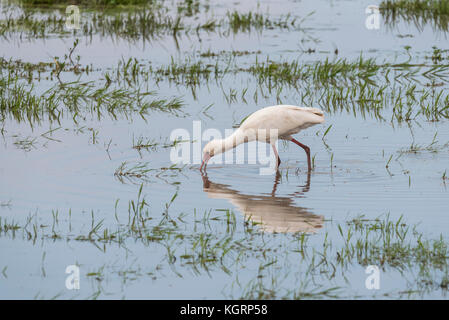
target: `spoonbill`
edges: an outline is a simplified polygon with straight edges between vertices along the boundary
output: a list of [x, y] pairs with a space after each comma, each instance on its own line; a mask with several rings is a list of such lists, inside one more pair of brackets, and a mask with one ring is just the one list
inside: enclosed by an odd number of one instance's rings
[[[276, 105], [263, 108], [255, 112], [246, 118], [238, 129], [225, 139], [215, 139], [206, 144], [203, 150], [203, 160], [199, 171], [206, 170], [207, 163], [211, 157], [217, 155], [235, 147], [243, 143], [257, 140], [271, 144], [272, 148], [277, 159], [277, 169], [281, 162], [279, 155], [275, 146], [275, 142], [279, 139], [291, 141], [305, 150], [307, 156], [308, 166], [308, 171], [311, 172], [310, 148], [296, 140], [291, 136], [302, 130], [317, 124], [324, 123], [324, 114], [322, 110], [315, 108], [290, 105]], [[273, 135], [273, 130], [275, 133], [277, 129], [277, 134]]]

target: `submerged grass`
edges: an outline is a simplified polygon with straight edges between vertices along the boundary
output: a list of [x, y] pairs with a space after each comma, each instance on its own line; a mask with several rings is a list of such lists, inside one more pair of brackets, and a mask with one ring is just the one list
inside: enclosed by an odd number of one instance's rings
[[142, 40], [151, 41], [166, 36], [178, 37], [182, 35], [197, 35], [202, 31], [209, 33], [213, 32], [223, 36], [229, 36], [236, 33], [256, 31], [261, 32], [265, 29], [297, 29], [301, 27], [296, 23], [296, 19], [289, 15], [277, 18], [273, 18], [266, 14], [255, 12], [241, 13], [237, 11], [230, 11], [222, 18], [211, 17], [204, 20], [191, 19], [189, 13], [178, 8], [178, 12], [174, 13], [172, 9], [161, 5], [151, 5], [150, 8], [146, 7], [123, 11], [111, 10], [87, 12], [85, 17], [81, 20], [79, 29], [70, 30], [66, 28], [66, 17], [62, 14], [51, 12], [37, 14], [36, 11], [24, 10], [18, 14], [4, 14], [4, 18], [0, 22], [0, 35], [6, 38], [17, 36], [29, 39], [55, 37], [66, 37], [71, 35], [91, 37], [97, 35], [114, 39], [121, 38], [129, 40]]
[[[168, 167], [156, 168], [152, 168], [148, 162], [139, 162], [131, 165], [125, 161], [115, 170], [114, 176], [122, 183], [128, 183], [137, 184], [154, 182], [153, 178], [154, 179], [159, 179], [164, 181], [169, 184], [178, 185], [179, 183], [176, 179], [178, 178], [178, 174], [182, 174], [182, 172], [186, 165], [181, 166], [174, 164]], [[168, 179], [172, 180], [175, 179], [175, 181], [169, 181]]]
[[394, 28], [401, 20], [414, 24], [419, 30], [422, 30], [426, 24], [431, 24], [434, 29], [446, 32], [449, 30], [449, 2], [444, 0], [399, 0], [395, 1], [387, 0], [381, 2], [379, 9], [384, 18], [387, 26]]
[[438, 144], [437, 137], [437, 133], [435, 133], [434, 137], [430, 143], [426, 145], [418, 144], [414, 142], [407, 148], [406, 149], [402, 149], [398, 152], [401, 154], [415, 154], [419, 153], [424, 152], [436, 153], [445, 149], [449, 147], [449, 142], [446, 143], [442, 145]]
[[186, 140], [180, 140], [176, 139], [172, 141], [166, 138], [162, 141], [158, 141], [155, 139], [151, 138], [147, 138], [143, 136], [139, 136], [136, 140], [133, 136], [133, 144], [132, 148], [140, 152], [144, 150], [149, 151], [156, 151], [160, 149], [165, 149], [174, 147], [180, 143], [185, 142], [189, 142]]
[[[407, 224], [402, 217], [395, 220], [386, 215], [371, 220], [360, 215], [341, 224], [329, 224], [330, 230], [318, 238], [301, 232], [290, 234], [261, 232], [258, 224], [246, 219], [239, 218], [230, 210], [207, 210], [202, 213], [197, 212], [173, 214], [170, 209], [178, 194], [171, 196], [162, 213], [152, 213], [141, 184], [136, 200], [129, 200], [127, 212], [119, 208], [117, 200], [115, 208], [115, 222], [96, 218], [92, 211], [90, 224], [73, 224], [70, 218], [62, 218], [58, 211], [52, 211], [52, 221], [43, 222], [37, 213], [27, 216], [25, 224], [0, 217], [0, 237], [19, 238], [34, 242], [38, 241], [45, 247], [54, 241], [91, 243], [105, 254], [108, 247], [115, 246], [116, 255], [134, 255], [129, 249], [141, 246], [150, 248], [155, 259], [139, 261], [137, 257], [130, 266], [115, 262], [104, 265], [89, 264], [86, 278], [93, 278], [105, 284], [122, 279], [144, 280], [147, 276], [154, 281], [169, 275], [185, 278], [202, 275], [227, 277], [222, 293], [225, 297], [249, 299], [304, 299], [353, 297], [357, 295], [348, 277], [362, 266], [377, 265], [384, 275], [399, 273], [406, 282], [403, 287], [388, 288], [389, 298], [401, 297], [406, 291], [416, 297], [424, 297], [439, 292], [445, 293], [448, 289], [447, 283], [449, 267], [449, 245], [444, 237], [429, 238], [418, 230], [417, 226]], [[150, 267], [147, 262], [154, 262]]]
[[[124, 6], [149, 5], [154, 4], [158, 1], [152, 0], [76, 0], [74, 4], [84, 7], [93, 7]], [[18, 0], [17, 2], [24, 6], [30, 6], [34, 7], [38, 6], [49, 7], [63, 6], [64, 8], [68, 5], [66, 0]]]
[[381, 10], [404, 11], [416, 13], [421, 13], [425, 12], [430, 11], [436, 14], [449, 15], [449, 5], [448, 1], [442, 0], [396, 0], [394, 1], [390, 0], [386, 0], [381, 2], [380, 8]]
[[[154, 92], [139, 89], [166, 81], [181, 86], [189, 88], [193, 98], [197, 99], [198, 90], [202, 84], [208, 85], [212, 82], [221, 89], [224, 97], [229, 104], [236, 103], [240, 100], [246, 104], [250, 86], [255, 89], [253, 96], [254, 102], [258, 103], [259, 96], [267, 99], [275, 95], [280, 104], [284, 94], [293, 92], [301, 104], [307, 106], [318, 106], [327, 112], [347, 112], [365, 117], [369, 115], [381, 120], [391, 119], [392, 123], [422, 119], [429, 121], [436, 121], [449, 118], [449, 96], [446, 92], [448, 65], [440, 64], [378, 63], [374, 60], [361, 58], [354, 60], [340, 59], [332, 61], [328, 59], [309, 64], [304, 64], [297, 60], [276, 62], [268, 59], [260, 61], [256, 55], [255, 62], [247, 67], [238, 66], [235, 55], [209, 55], [212, 61], [206, 61], [189, 58], [179, 62], [172, 57], [169, 64], [154, 66], [150, 63], [144, 63], [136, 59], [120, 60], [116, 67], [103, 73], [104, 88], [95, 86], [90, 82], [63, 83], [53, 64], [30, 64], [17, 61], [3, 61], [4, 78], [0, 80], [0, 87], [3, 105], [0, 109], [0, 115], [4, 118], [11, 112], [17, 120], [43, 114], [43, 109], [50, 119], [58, 118], [58, 114], [67, 109], [74, 114], [88, 110], [101, 116], [101, 110], [108, 110], [113, 116], [116, 111], [126, 111], [144, 116], [148, 110], [158, 110], [176, 113], [182, 108], [182, 101], [178, 98], [148, 101], [146, 97], [152, 96]], [[46, 67], [47, 73], [56, 74], [60, 84], [49, 90], [41, 97], [31, 93], [17, 79], [30, 79], [40, 77]], [[249, 75], [248, 81], [254, 82], [241, 89], [226, 88], [222, 85], [232, 77]], [[74, 66], [80, 65], [67, 58], [63, 61], [68, 67], [67, 72], [74, 72]], [[11, 91], [23, 97], [12, 102]], [[10, 107], [15, 104], [25, 107]], [[26, 117], [17, 111], [26, 112]], [[90, 72], [84, 69], [79, 72]], [[61, 102], [66, 106], [62, 109]]]
[[[108, 264], [90, 263], [86, 275], [90, 281], [107, 285], [113, 280], [121, 279], [125, 288], [131, 282], [149, 277], [153, 282], [168, 276], [183, 277], [206, 275], [217, 279], [225, 277], [224, 297], [250, 299], [288, 299], [353, 297], [352, 284], [347, 279], [358, 268], [376, 264], [385, 273], [401, 273], [408, 283], [406, 288], [394, 288], [392, 297], [401, 297], [406, 290], [416, 297], [432, 296], [436, 291], [446, 295], [449, 282], [448, 265], [449, 253], [447, 240], [443, 236], [430, 238], [401, 219], [393, 220], [387, 215], [371, 221], [362, 216], [336, 225], [329, 223], [329, 233], [314, 238], [304, 233], [286, 234], [266, 233], [250, 218], [241, 218], [228, 209], [172, 213], [171, 206], [178, 194], [172, 195], [162, 212], [152, 212], [140, 186], [136, 200], [129, 201], [127, 211], [119, 208], [117, 202], [113, 222], [110, 214], [99, 220], [91, 211], [91, 223], [73, 222], [56, 211], [49, 215], [30, 214], [24, 223], [0, 216], [0, 241], [19, 238], [39, 244], [39, 249], [55, 243], [90, 243], [104, 253], [112, 247], [116, 260]], [[326, 60], [310, 64], [292, 61], [257, 60], [247, 67], [238, 66], [233, 59], [240, 56], [262, 53], [239, 51], [201, 53], [200, 58], [217, 59], [212, 62], [190, 59], [179, 62], [173, 59], [166, 65], [146, 65], [136, 59], [122, 60], [117, 67], [104, 73], [104, 83], [79, 81], [66, 83], [61, 80], [64, 71], [82, 75], [92, 71], [92, 66], [82, 67], [71, 59], [71, 50], [64, 60], [34, 64], [0, 58], [0, 123], [9, 118], [34, 124], [47, 119], [56, 123], [64, 116], [83, 121], [87, 112], [99, 119], [107, 114], [113, 117], [138, 115], [144, 117], [151, 111], [157, 110], [176, 114], [182, 110], [183, 103], [179, 98], [157, 99], [154, 92], [141, 89], [143, 84], [166, 81], [195, 90], [199, 86], [212, 81], [219, 85], [228, 102], [235, 103], [250, 95], [247, 88], [240, 90], [221, 86], [227, 76], [248, 75], [258, 88], [253, 97], [275, 95], [280, 99], [283, 92], [295, 92], [303, 105], [319, 106], [328, 112], [352, 112], [356, 115], [372, 114], [379, 119], [386, 119], [386, 111], [391, 111], [391, 121], [409, 121], [418, 117], [433, 121], [449, 118], [449, 95], [445, 91], [448, 66], [439, 64], [444, 60], [440, 52], [434, 52], [431, 60], [435, 65], [422, 65], [379, 63], [370, 58]], [[95, 34], [126, 39], [154, 39], [164, 36], [192, 35], [201, 32], [217, 32], [220, 36], [255, 30], [299, 28], [296, 19], [290, 16], [273, 19], [268, 14], [228, 12], [225, 18], [193, 23], [185, 18], [198, 14], [200, 3], [196, 1], [185, 1], [178, 7], [178, 16], [168, 15], [164, 9], [119, 13], [94, 13], [76, 34], [90, 36]], [[64, 30], [65, 19], [53, 15], [42, 20], [37, 16], [24, 14], [16, 18], [7, 18], [0, 23], [0, 34], [34, 37], [65, 36], [74, 33]], [[177, 185], [176, 177], [183, 172], [183, 167], [176, 166], [153, 168], [146, 162], [133, 163], [123, 162], [113, 174], [119, 181], [135, 184], [169, 178], [172, 184]], [[160, 142], [140, 136], [133, 141], [132, 148], [138, 151], [172, 147], [178, 142]], [[43, 93], [26, 84], [49, 74], [57, 78], [60, 82]], [[81, 0], [81, 4], [88, 6], [141, 5], [141, 0], [102, 0], [89, 2]], [[404, 153], [435, 152], [443, 147], [437, 144], [436, 135], [429, 145], [412, 144]], [[33, 149], [35, 138], [17, 136], [15, 146], [27, 150]], [[151, 259], [138, 260], [133, 251], [142, 247], [153, 250]], [[63, 3], [57, 0], [31, 0], [22, 2], [28, 5], [51, 6]], [[91, 289], [93, 299], [108, 290]], [[129, 256], [137, 259], [130, 265], [122, 264]], [[45, 275], [45, 252], [42, 258], [42, 274]], [[322, 136], [323, 143], [331, 129], [331, 124]], [[92, 129], [92, 140], [94, 144], [96, 131]], [[332, 152], [330, 165], [332, 170], [334, 158]], [[442, 181], [448, 179], [444, 171]], [[391, 155], [385, 167], [390, 165]]]
[[138, 89], [132, 89], [113, 88], [107, 85], [103, 87], [98, 87], [92, 82], [75, 82], [56, 85], [42, 94], [35, 93], [33, 88], [20, 83], [17, 79], [10, 79], [0, 78], [0, 122], [9, 117], [19, 122], [26, 121], [32, 125], [46, 119], [51, 122], [60, 122], [61, 117], [70, 115], [76, 123], [78, 117], [83, 117], [87, 111], [93, 116], [99, 119], [106, 113], [115, 119], [120, 115], [127, 117], [137, 114], [143, 118], [151, 111], [162, 111], [177, 114], [183, 105], [180, 98], [162, 99], [148, 99], [154, 96], [154, 92], [142, 91]]
[[449, 65], [441, 64], [434, 65], [401, 63], [379, 63], [372, 59], [361, 58], [352, 61], [345, 59], [319, 61], [311, 64], [304, 64], [297, 60], [276, 62], [268, 59], [261, 61], [256, 57], [255, 62], [246, 67], [238, 66], [234, 55], [207, 55], [214, 60], [206, 62], [187, 57], [184, 61], [176, 61], [172, 58], [169, 64], [155, 67], [131, 59], [119, 63], [117, 68], [104, 74], [108, 81], [135, 86], [153, 81], [157, 84], [163, 81], [190, 88], [193, 98], [196, 99], [198, 88], [203, 84], [207, 85], [213, 83], [220, 87], [224, 97], [229, 104], [236, 103], [240, 100], [245, 103], [250, 84], [239, 92], [234, 88], [225, 89], [222, 84], [239, 75], [249, 75], [249, 81], [255, 81], [256, 87], [253, 97], [256, 104], [259, 96], [269, 98], [276, 95], [278, 102], [282, 104], [282, 94], [294, 92], [298, 96], [301, 103], [307, 106], [319, 106], [328, 112], [339, 112], [344, 111], [364, 116], [369, 115], [381, 120], [385, 120], [387, 111], [392, 122], [399, 122], [415, 120], [421, 117], [429, 121], [438, 121], [449, 117], [449, 97], [444, 88], [447, 84], [447, 72]]
[[[148, 110], [158, 110], [176, 113], [182, 108], [182, 101], [178, 98], [149, 101], [145, 97], [152, 96], [153, 92], [141, 88], [148, 88], [166, 81], [175, 85], [189, 88], [193, 98], [197, 100], [198, 90], [203, 84], [208, 86], [212, 83], [220, 88], [226, 101], [230, 104], [237, 103], [240, 99], [244, 104], [248, 103], [247, 98], [252, 95], [254, 102], [258, 103], [259, 98], [268, 99], [275, 95], [278, 103], [283, 103], [283, 96], [294, 94], [303, 106], [318, 106], [327, 112], [331, 113], [344, 111], [365, 117], [369, 115], [381, 120], [389, 120], [397, 123], [422, 119], [429, 121], [436, 121], [449, 118], [449, 96], [445, 89], [448, 82], [447, 73], [449, 65], [443, 64], [377, 63], [374, 59], [359, 58], [354, 60], [340, 59], [332, 61], [328, 59], [307, 64], [302, 63], [298, 60], [288, 61], [273, 61], [268, 58], [261, 61], [256, 55], [255, 62], [246, 67], [239, 66], [236, 60], [237, 55], [231, 53], [215, 55], [208, 53], [208, 61], [191, 57], [180, 61], [173, 58], [165, 65], [155, 65], [132, 58], [120, 60], [117, 66], [103, 73], [104, 88], [95, 86], [90, 82], [63, 83], [60, 76], [61, 70], [65, 72], [80, 72], [87, 75], [93, 68], [81, 68], [78, 63], [73, 62], [70, 54], [66, 55], [61, 69], [57, 70], [56, 64], [50, 63], [29, 64], [21, 61], [1, 60], [0, 66], [4, 76], [0, 83], [3, 97], [3, 104], [11, 104], [8, 92], [19, 92], [24, 98], [23, 108], [14, 108], [3, 106], [0, 111], [3, 118], [11, 111], [15, 119], [28, 118], [32, 115], [36, 116], [42, 108], [53, 118], [58, 118], [57, 114], [66, 109], [76, 114], [84, 110], [77, 105], [83, 105], [94, 114], [101, 116], [101, 109], [105, 109], [113, 115], [118, 110], [126, 111], [144, 116]], [[41, 97], [32, 94], [16, 79], [24, 79], [28, 81], [50, 74], [56, 76], [60, 84], [49, 90]], [[238, 76], [247, 76], [247, 86], [239, 89], [225, 88], [223, 84], [234, 80]], [[19, 116], [18, 110], [27, 111], [27, 117]], [[248, 93], [251, 86], [254, 90], [254, 94]], [[36, 110], [31, 110], [37, 105], [42, 106]], [[63, 101], [65, 108], [58, 107]], [[21, 104], [19, 98], [15, 104]]]

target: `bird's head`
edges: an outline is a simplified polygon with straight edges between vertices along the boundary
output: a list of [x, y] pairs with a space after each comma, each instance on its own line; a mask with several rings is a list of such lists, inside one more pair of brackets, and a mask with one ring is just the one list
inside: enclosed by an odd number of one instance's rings
[[223, 152], [224, 151], [224, 147], [223, 142], [222, 140], [215, 139], [206, 144], [206, 145], [203, 149], [203, 159], [202, 164], [200, 169], [202, 169], [203, 165], [206, 165], [210, 158]]

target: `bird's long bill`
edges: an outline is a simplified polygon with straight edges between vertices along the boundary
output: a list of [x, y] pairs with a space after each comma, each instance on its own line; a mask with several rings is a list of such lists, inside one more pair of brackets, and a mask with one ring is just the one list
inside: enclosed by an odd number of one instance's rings
[[204, 165], [204, 169], [206, 169], [207, 163], [211, 157], [209, 153], [207, 152], [206, 152], [203, 157], [203, 159], [200, 169], [201, 172], [203, 168]]

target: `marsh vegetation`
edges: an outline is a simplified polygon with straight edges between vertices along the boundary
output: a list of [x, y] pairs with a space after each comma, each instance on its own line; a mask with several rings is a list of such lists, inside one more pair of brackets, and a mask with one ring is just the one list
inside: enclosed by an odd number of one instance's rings
[[[285, 2], [274, 8], [271, 2], [230, 4], [210, 0], [160, 1], [121, 0], [77, 1], [82, 14], [79, 29], [67, 29], [64, 1], [22, 0], [1, 2], [0, 25], [0, 245], [4, 258], [0, 264], [0, 298], [232, 298], [257, 299], [386, 298], [446, 298], [449, 283], [447, 221], [449, 138], [448, 51], [446, 41], [448, 8], [445, 1], [383, 1], [380, 6], [381, 30], [367, 30], [346, 2], [331, 8], [333, 22], [330, 26], [327, 1]], [[192, 150], [192, 163], [172, 163], [169, 155], [183, 145], [195, 149], [193, 121], [201, 120], [202, 130], [235, 128], [260, 107], [282, 103], [321, 108], [325, 112], [326, 124], [297, 135], [312, 146], [313, 173], [305, 173], [303, 154], [285, 144], [280, 146], [284, 161], [277, 176], [258, 176], [259, 164], [249, 163], [250, 155], [243, 164], [212, 164], [206, 176], [201, 176]], [[64, 271], [68, 264], [81, 267], [81, 290], [66, 290]], [[375, 264], [381, 272], [381, 289], [369, 291], [365, 286], [365, 267]], [[191, 133], [188, 138], [171, 136], [180, 127]], [[357, 3], [357, 14], [364, 15], [365, 8]]]

